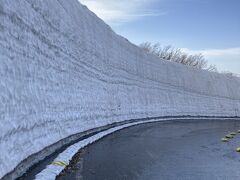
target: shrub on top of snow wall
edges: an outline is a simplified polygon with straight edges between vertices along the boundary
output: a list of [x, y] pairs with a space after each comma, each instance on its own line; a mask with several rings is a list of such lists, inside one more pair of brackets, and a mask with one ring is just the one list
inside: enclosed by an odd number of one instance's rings
[[56, 142], [73, 134], [115, 122], [123, 121], [128, 119], [175, 115], [234, 116], [240, 116], [240, 80], [236, 78], [231, 78], [217, 74], [189, 68], [179, 64], [162, 61], [155, 57], [145, 53], [140, 49], [123, 38], [117, 35], [101, 20], [76, 0], [0, 0], [0, 126], [0, 178], [11, 171], [22, 161], [31, 155]]

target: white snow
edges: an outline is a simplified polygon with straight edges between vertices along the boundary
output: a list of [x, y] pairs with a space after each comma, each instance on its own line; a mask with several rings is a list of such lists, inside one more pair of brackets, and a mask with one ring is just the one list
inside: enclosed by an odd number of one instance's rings
[[76, 0], [53, 0], [49, 1], [37, 0], [0, 0], [0, 121], [0, 178], [13, 170], [21, 161], [60, 140], [74, 134], [115, 122], [138, 118], [179, 115], [240, 116], [240, 78], [233, 78], [189, 68], [179, 64], [162, 61], [155, 57], [145, 53], [125, 39], [117, 35], [101, 20]]

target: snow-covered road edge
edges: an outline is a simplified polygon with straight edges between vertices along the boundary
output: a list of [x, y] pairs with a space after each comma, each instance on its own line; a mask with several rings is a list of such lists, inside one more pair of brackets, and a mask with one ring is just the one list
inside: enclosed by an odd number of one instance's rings
[[[210, 120], [208, 119], [215, 120], [222, 120], [233, 119], [239, 120], [239, 118], [211, 118], [213, 117], [206, 118], [208, 117], [202, 118], [204, 117], [199, 118], [195, 117], [190, 117], [186, 118], [180, 117], [182, 118], [170, 118], [172, 119], [167, 118], [150, 120], [143, 120], [138, 122], [130, 123], [122, 125], [105, 130], [85, 139], [80, 141], [77, 143], [67, 148], [66, 150], [59, 154], [57, 158], [55, 158], [54, 162], [58, 162], [59, 161], [69, 164], [69, 163], [74, 155], [81, 149], [97, 141], [102, 138], [119, 130], [133, 126], [142, 124], [146, 123], [150, 123], [162, 121], [177, 120], [185, 120], [189, 119], [194, 120]], [[38, 174], [36, 176], [35, 180], [54, 180], [56, 177], [58, 175], [64, 170], [65, 166], [62, 166], [50, 164], [42, 171]]]

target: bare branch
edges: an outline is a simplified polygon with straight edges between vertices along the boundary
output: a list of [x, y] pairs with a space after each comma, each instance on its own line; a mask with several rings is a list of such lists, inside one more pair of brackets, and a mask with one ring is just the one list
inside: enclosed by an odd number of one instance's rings
[[208, 66], [208, 64], [203, 55], [201, 54], [199, 54], [191, 55], [184, 52], [180, 49], [179, 48], [175, 48], [169, 45], [167, 46], [162, 47], [159, 43], [153, 44], [149, 42], [145, 42], [139, 45], [140, 47], [141, 48], [147, 52], [153, 54], [157, 56], [161, 59], [175, 62], [183, 64], [189, 66], [199, 69], [205, 69], [209, 71], [216, 72], [217, 72], [217, 68], [216, 67], [212, 65]]

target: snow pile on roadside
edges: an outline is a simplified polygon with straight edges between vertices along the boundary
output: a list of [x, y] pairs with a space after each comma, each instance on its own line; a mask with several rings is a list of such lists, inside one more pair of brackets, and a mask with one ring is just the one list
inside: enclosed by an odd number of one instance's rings
[[189, 68], [179, 64], [162, 61], [155, 57], [145, 53], [125, 39], [117, 35], [101, 20], [76, 0], [53, 0], [49, 1], [31, 0], [0, 0], [0, 98], [1, 102], [0, 107], [0, 178], [10, 172], [26, 158], [59, 141], [74, 134], [105, 125], [130, 119], [165, 116], [191, 115], [218, 116], [240, 116], [240, 79], [232, 78]]

